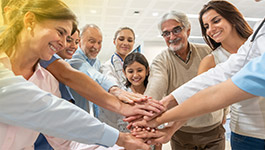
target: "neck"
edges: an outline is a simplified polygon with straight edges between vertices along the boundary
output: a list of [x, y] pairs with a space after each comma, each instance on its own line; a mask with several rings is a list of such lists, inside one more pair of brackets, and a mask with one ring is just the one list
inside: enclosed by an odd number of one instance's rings
[[175, 54], [182, 58], [184, 60], [186, 60], [189, 50], [189, 46], [187, 43], [186, 46], [185, 46], [181, 49], [177, 51], [175, 51]]
[[39, 58], [35, 56], [30, 53], [31, 51], [27, 45], [29, 44], [24, 43], [26, 44], [17, 44], [14, 48], [15, 53], [11, 56], [10, 55], [10, 60], [12, 65], [12, 69], [15, 74], [18, 75], [22, 75], [25, 79], [29, 79], [32, 75], [34, 71], [36, 65], [39, 59]]
[[116, 54], [120, 56], [120, 57], [124, 62], [124, 60], [126, 56], [127, 55], [122, 55], [116, 52]]
[[145, 84], [142, 84], [138, 86], [131, 85], [130, 88], [132, 89], [133, 93], [137, 93], [144, 94], [144, 92], [146, 88], [144, 85]]

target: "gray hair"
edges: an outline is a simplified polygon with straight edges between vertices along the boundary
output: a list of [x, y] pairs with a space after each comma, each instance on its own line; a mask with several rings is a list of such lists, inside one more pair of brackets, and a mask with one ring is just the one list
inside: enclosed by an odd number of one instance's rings
[[190, 29], [191, 25], [190, 26], [190, 22], [186, 14], [182, 12], [178, 11], [170, 11], [170, 12], [165, 14], [162, 18], [158, 25], [158, 28], [161, 33], [162, 33], [162, 24], [166, 21], [172, 19], [182, 24], [186, 30], [189, 29]]
[[101, 30], [100, 29], [97, 25], [93, 24], [86, 24], [81, 30], [81, 38], [85, 32], [86, 32], [88, 28], [95, 28], [102, 34]]

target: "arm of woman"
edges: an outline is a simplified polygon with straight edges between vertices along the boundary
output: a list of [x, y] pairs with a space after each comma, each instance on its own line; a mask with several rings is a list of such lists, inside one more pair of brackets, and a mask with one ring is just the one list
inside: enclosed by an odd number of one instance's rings
[[210, 69], [215, 67], [216, 65], [214, 60], [214, 56], [211, 54], [208, 55], [201, 60], [203, 61], [201, 61], [198, 69], [198, 73], [197, 73], [198, 75], [209, 70]]

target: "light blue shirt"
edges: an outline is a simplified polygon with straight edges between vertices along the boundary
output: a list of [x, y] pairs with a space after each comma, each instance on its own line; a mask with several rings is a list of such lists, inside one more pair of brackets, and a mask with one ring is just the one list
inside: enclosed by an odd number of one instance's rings
[[6, 67], [10, 66], [4, 57], [0, 53], [0, 122], [12, 125], [25, 127], [48, 135], [78, 142], [88, 144], [97, 144], [105, 146], [113, 146], [116, 142], [119, 135], [119, 131], [101, 122], [76, 106], [66, 101], [40, 89], [35, 85], [27, 81], [21, 76], [16, 76], [8, 69]]
[[265, 97], [265, 52], [263, 55], [251, 61], [234, 76], [233, 75], [232, 80], [236, 86], [237, 86], [241, 89], [247, 92], [257, 96], [261, 96]]
[[[109, 91], [110, 88], [117, 85], [112, 79], [104, 75], [99, 72], [100, 65], [100, 61], [97, 59], [89, 59], [83, 52], [80, 48], [75, 52], [75, 53], [72, 58], [72, 59], [66, 61], [72, 66], [72, 67], [86, 74], [99, 84], [102, 87], [107, 91]], [[89, 112], [89, 102], [83, 97], [77, 93], [72, 89], [70, 89], [71, 92], [75, 99], [76, 105]]]

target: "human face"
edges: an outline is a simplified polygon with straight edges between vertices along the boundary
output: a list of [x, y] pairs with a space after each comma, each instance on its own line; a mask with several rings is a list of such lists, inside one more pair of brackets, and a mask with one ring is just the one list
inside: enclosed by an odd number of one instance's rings
[[211, 9], [203, 14], [202, 19], [204, 26], [204, 27], [206, 30], [206, 34], [216, 42], [219, 43], [225, 42], [225, 40], [232, 39], [233, 36], [235, 36], [231, 33], [235, 33], [235, 29], [228, 21], [215, 11], [216, 10]]
[[66, 59], [71, 59], [73, 54], [74, 54], [78, 47], [80, 40], [79, 34], [77, 30], [72, 36], [67, 38], [66, 41], [66, 45], [65, 49], [57, 53], [61, 58]]
[[173, 34], [172, 31], [174, 29], [177, 27], [182, 27], [184, 26], [180, 23], [172, 19], [171, 19], [162, 23], [161, 27], [162, 31], [162, 33], [166, 32], [170, 32], [170, 35], [168, 36], [164, 36], [164, 38], [169, 49], [175, 52], [181, 50], [186, 50], [188, 45], [188, 43], [187, 39], [190, 33], [190, 29], [185, 29], [185, 28], [180, 32], [177, 34]]
[[123, 58], [125, 58], [129, 52], [130, 53], [132, 51], [134, 43], [134, 37], [133, 33], [129, 30], [127, 29], [123, 29], [125, 30], [121, 30], [117, 36], [117, 37], [114, 41], [115, 47], [116, 45], [116, 50], [117, 54]]
[[88, 58], [91, 59], [95, 59], [99, 53], [101, 49], [102, 43], [102, 35], [100, 31], [96, 28], [89, 27], [83, 34], [81, 38], [80, 45], [80, 47]]
[[144, 81], [147, 75], [148, 75], [148, 71], [145, 67], [144, 65], [140, 64], [141, 63], [134, 61], [136, 62], [134, 62], [126, 67], [125, 71], [125, 75], [129, 82], [134, 86], [144, 85]]
[[70, 20], [59, 20], [61, 21], [53, 20], [45, 20], [43, 21], [34, 23], [34, 26], [33, 26], [31, 31], [26, 31], [28, 34], [28, 43], [31, 54], [35, 54], [39, 59], [46, 60], [50, 60], [53, 55], [58, 52], [64, 49], [66, 45], [66, 37], [68, 37], [71, 32], [72, 28], [72, 21]]

